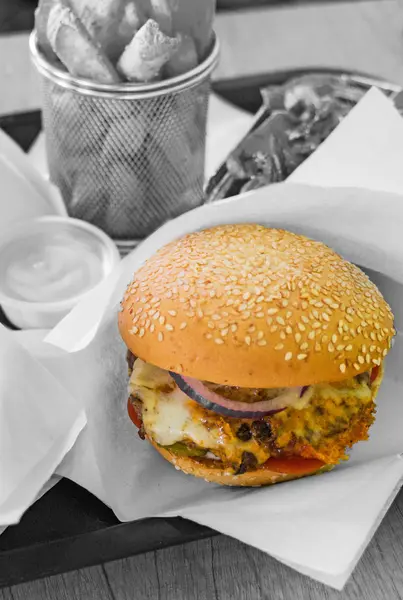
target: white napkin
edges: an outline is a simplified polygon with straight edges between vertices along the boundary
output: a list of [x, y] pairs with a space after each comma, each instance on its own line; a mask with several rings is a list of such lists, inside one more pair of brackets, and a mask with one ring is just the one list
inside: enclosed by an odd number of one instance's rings
[[[48, 336], [48, 340], [70, 352], [77, 369], [75, 386], [79, 385], [87, 408], [88, 426], [80, 437], [80, 451], [72, 450], [68, 457], [68, 475], [74, 480], [77, 471], [80, 482], [111, 506], [121, 521], [157, 515], [180, 515], [215, 528], [261, 549], [298, 570], [338, 589], [342, 588], [399, 488], [403, 475], [402, 450], [403, 403], [399, 400], [403, 390], [402, 360], [403, 356], [403, 248], [400, 225], [403, 221], [403, 197], [392, 194], [370, 191], [372, 177], [379, 179], [373, 168], [389, 162], [403, 143], [403, 122], [396, 119], [395, 108], [378, 91], [371, 91], [343, 122], [343, 138], [337, 129], [320, 151], [321, 173], [325, 181], [336, 179], [339, 185], [359, 185], [348, 161], [344, 170], [332, 157], [340, 155], [339, 148], [353, 147], [356, 168], [362, 173], [361, 187], [329, 189], [289, 183], [275, 185], [226, 201], [194, 210], [165, 225], [122, 262], [118, 270], [89, 299], [85, 300]], [[220, 223], [241, 221], [259, 222], [303, 232], [332, 246], [350, 260], [364, 267], [375, 280], [396, 312], [396, 326], [399, 331], [394, 348], [387, 360], [386, 376], [379, 397], [378, 415], [369, 441], [355, 446], [350, 461], [329, 474], [259, 490], [222, 488], [178, 473], [147, 444], [139, 440], [126, 414], [126, 383], [125, 348], [118, 334], [116, 322], [117, 304], [133, 271], [163, 244], [187, 232]], [[399, 166], [393, 174], [396, 189], [403, 190], [403, 171]], [[88, 468], [85, 479], [80, 464], [83, 448], [87, 448]], [[91, 457], [97, 464], [96, 479], [92, 478]], [[387, 145], [381, 143], [384, 130], [389, 131]], [[364, 127], [357, 130], [356, 123], [362, 123], [362, 110], [365, 114]], [[314, 176], [315, 155], [308, 162]], [[303, 177], [304, 164], [294, 177]], [[380, 132], [380, 140], [374, 138], [373, 131]], [[367, 150], [369, 142], [372, 149], [369, 158]]]
[[254, 120], [252, 115], [236, 107], [212, 93], [209, 102], [207, 125], [206, 153], [205, 176], [209, 179], [238, 143], [246, 134]]
[[66, 216], [67, 212], [60, 195], [56, 188], [48, 183], [17, 144], [4, 132], [0, 128], [0, 178], [2, 186], [0, 201], [0, 230], [6, 230], [13, 223], [22, 219], [27, 219], [45, 215], [59, 215]]
[[[66, 453], [70, 450], [86, 421], [85, 415], [78, 401], [25, 349], [19, 344], [15, 335], [0, 325], [0, 512], [0, 525], [7, 525], [18, 521], [26, 509], [40, 493], [43, 486], [47, 482]], [[61, 350], [58, 355], [64, 354]]]

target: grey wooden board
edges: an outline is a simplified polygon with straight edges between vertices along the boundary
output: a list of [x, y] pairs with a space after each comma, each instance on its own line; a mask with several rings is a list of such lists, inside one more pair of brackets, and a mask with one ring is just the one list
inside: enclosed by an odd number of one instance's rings
[[0, 600], [218, 600], [403, 600], [403, 490], [389, 511], [344, 590], [340, 593], [301, 575], [261, 552], [230, 538], [222, 536], [149, 553], [103, 565], [0, 590]]

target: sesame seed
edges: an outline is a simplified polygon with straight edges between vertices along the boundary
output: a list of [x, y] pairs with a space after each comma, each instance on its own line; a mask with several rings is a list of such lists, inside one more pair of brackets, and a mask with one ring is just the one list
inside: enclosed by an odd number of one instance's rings
[[159, 323], [162, 325], [164, 325], [165, 321], [165, 317], [164, 316], [160, 316], [159, 319]]
[[251, 337], [249, 336], [245, 336], [245, 338], [244, 339], [246, 344], [249, 345], [250, 345], [251, 341]]
[[283, 302], [281, 303], [283, 307], [287, 307], [288, 305], [288, 301], [289, 300], [285, 299], [281, 301]]
[[284, 331], [281, 331], [280, 333], [280, 337], [283, 341], [284, 340], [286, 339], [286, 335]]
[[348, 344], [345, 348], [346, 351], [348, 352], [352, 350], [353, 348], [354, 347], [350, 344]]
[[269, 315], [273, 315], [277, 313], [278, 311], [278, 309], [276, 308], [270, 308], [267, 310], [267, 314]]
[[287, 352], [285, 356], [285, 360], [288, 361], [292, 359], [292, 352]]
[[314, 322], [312, 326], [313, 329], [316, 329], [321, 328], [321, 323], [319, 322]]
[[325, 312], [323, 312], [322, 315], [323, 320], [327, 321], [328, 323], [330, 320], [329, 315]]
[[212, 317], [212, 319], [217, 321], [220, 320], [221, 320], [221, 316], [218, 314], [213, 314]]
[[181, 323], [179, 328], [182, 330], [185, 328], [186, 328], [187, 324], [186, 322], [183, 322]]
[[277, 323], [278, 323], [283, 326], [285, 325], [285, 322], [283, 318], [279, 316], [277, 316], [276, 319]]
[[137, 334], [139, 330], [137, 326], [133, 326], [131, 330], [130, 331], [131, 334]]
[[316, 352], [320, 352], [322, 349], [322, 347], [320, 343], [316, 342], [315, 345], [315, 350]]
[[309, 323], [309, 319], [304, 315], [303, 316], [302, 314], [301, 319], [305, 324], [308, 324]]
[[284, 348], [284, 344], [280, 343], [278, 344], [273, 348], [276, 350], [282, 350]]
[[167, 323], [165, 326], [166, 330], [171, 331], [175, 330], [174, 329], [174, 328], [171, 324]]
[[161, 342], [163, 341], [164, 337], [162, 332], [159, 332], [157, 338], [158, 336], [158, 341]]
[[295, 337], [295, 340], [297, 344], [299, 344], [302, 338], [301, 334], [297, 332], [294, 337]]
[[369, 353], [367, 353], [365, 359], [366, 359], [366, 363], [370, 363], [371, 358]]
[[332, 342], [335, 344], [337, 341], [337, 335], [335, 334], [333, 334], [331, 340], [332, 338]]
[[231, 326], [231, 330], [233, 333], [237, 331], [237, 326], [236, 324], [232, 324]]
[[301, 323], [298, 323], [298, 327], [300, 331], [304, 332], [306, 330], [305, 326]]
[[213, 337], [211, 333], [206, 333], [205, 335], [206, 339], [212, 339], [212, 337]]
[[197, 314], [198, 317], [201, 318], [205, 315], [204, 314], [202, 310], [200, 309], [198, 309]]
[[259, 340], [263, 338], [264, 336], [264, 332], [262, 331], [258, 331], [257, 335], [257, 339]]
[[257, 314], [256, 312], [256, 317], [259, 318], [263, 318], [264, 316], [264, 312], [258, 312]]
[[224, 341], [220, 338], [216, 338], [215, 337], [214, 342], [219, 345], [224, 344]]
[[308, 349], [309, 345], [308, 347], [308, 343], [304, 342], [305, 343], [301, 344], [300, 349], [301, 350], [303, 351]]
[[308, 335], [308, 339], [313, 340], [315, 337], [315, 331], [313, 330], [309, 332]]
[[346, 365], [343, 363], [342, 362], [339, 366], [340, 371], [343, 373], [345, 373], [346, 369]]
[[267, 344], [266, 340], [262, 339], [261, 339], [257, 341], [257, 345], [259, 346], [263, 346], [267, 345]]
[[359, 355], [357, 358], [358, 361], [361, 365], [365, 363], [365, 360], [363, 356]]
[[304, 360], [307, 356], [307, 354], [302, 353], [297, 355], [297, 360]]
[[155, 330], [155, 325], [152, 323], [150, 326], [150, 331], [152, 334]]

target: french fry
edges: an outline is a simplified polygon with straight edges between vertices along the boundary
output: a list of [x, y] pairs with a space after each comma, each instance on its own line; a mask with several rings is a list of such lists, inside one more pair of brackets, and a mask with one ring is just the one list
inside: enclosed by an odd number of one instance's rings
[[127, 0], [123, 10], [123, 13], [117, 29], [117, 38], [119, 41], [119, 53], [116, 57], [117, 60], [125, 48], [130, 42], [141, 26], [145, 23], [146, 19], [142, 11], [136, 4], [135, 0]]
[[52, 8], [59, 0], [40, 0], [38, 7], [35, 12], [35, 26], [37, 37], [38, 46], [47, 58], [52, 62], [58, 59], [48, 39], [47, 32], [47, 26], [49, 14]]
[[[105, 187], [99, 176], [99, 159], [95, 154], [88, 156], [84, 162], [82, 161], [81, 167], [73, 173], [74, 177], [69, 180], [72, 189], [70, 195], [67, 201], [70, 216], [87, 220], [100, 227], [105, 226], [106, 222], [106, 211], [107, 201], [105, 197]], [[75, 166], [73, 161], [71, 168]]]
[[144, 184], [136, 174], [134, 168], [125, 163], [116, 163], [111, 166], [109, 173], [109, 188], [108, 193], [111, 200], [106, 203], [106, 210], [104, 220], [100, 225], [107, 230], [109, 234], [115, 237], [132, 239], [145, 237], [149, 233], [152, 226], [144, 211], [144, 205], [146, 193], [146, 189]]
[[156, 21], [163, 32], [167, 35], [172, 35], [172, 15], [168, 0], [150, 0], [152, 14], [152, 18]]
[[134, 156], [140, 149], [144, 141], [147, 134], [147, 124], [144, 118], [140, 116], [129, 116], [122, 118], [117, 117], [110, 125], [104, 140], [102, 152], [105, 157], [107, 162], [111, 163], [115, 160], [120, 161], [127, 161], [134, 160]]
[[190, 36], [194, 39], [200, 61], [204, 60], [209, 51], [211, 45], [213, 32], [213, 23], [216, 5], [216, 0], [176, 0], [175, 5], [175, 9], [173, 12], [173, 27], [175, 31], [179, 31]]
[[126, 46], [131, 40], [136, 32], [145, 20], [140, 10], [138, 9], [134, 0], [70, 0], [70, 3], [76, 15], [80, 20], [90, 35], [113, 63], [117, 61]]
[[127, 46], [119, 60], [117, 65], [119, 72], [125, 76], [129, 81], [138, 81], [147, 82], [156, 79], [159, 75], [162, 67], [172, 56], [179, 46], [179, 40], [165, 35], [160, 29], [157, 23], [153, 19], [149, 19], [140, 29], [135, 35], [129, 45]]
[[55, 53], [73, 76], [86, 78], [101, 83], [118, 83], [120, 79], [115, 69], [100, 48], [94, 42], [83, 25], [68, 5], [67, 0], [63, 0], [63, 4], [57, 4], [51, 8], [48, 19], [47, 32], [48, 39]]
[[179, 47], [164, 67], [164, 75], [167, 77], [174, 77], [187, 72], [194, 68], [198, 65], [198, 56], [195, 44], [193, 38], [187, 35], [179, 34]]

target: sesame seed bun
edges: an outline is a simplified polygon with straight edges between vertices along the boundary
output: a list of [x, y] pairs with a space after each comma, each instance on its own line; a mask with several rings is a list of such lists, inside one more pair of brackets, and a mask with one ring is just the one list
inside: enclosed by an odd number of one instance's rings
[[380, 365], [389, 350], [394, 333], [392, 312], [377, 288], [360, 269], [346, 261], [322, 243], [285, 231], [252, 224], [242, 224], [217, 227], [190, 234], [163, 247], [140, 268], [126, 291], [119, 316], [120, 333], [133, 354], [156, 366], [202, 380], [242, 387], [286, 387], [342, 380]]
[[[262, 468], [239, 475], [235, 475], [232, 468], [223, 469], [222, 466], [218, 466], [214, 460], [206, 461], [196, 459], [189, 457], [184, 457], [175, 455], [165, 448], [160, 447], [149, 438], [147, 438], [156, 450], [177, 469], [182, 471], [187, 474], [203, 479], [208, 482], [229, 486], [248, 487], [258, 487], [270, 485], [300, 478], [308, 475], [286, 474], [278, 473], [265, 468]], [[323, 467], [317, 471], [309, 473], [310, 476], [325, 471]], [[328, 471], [333, 467], [330, 465], [326, 465], [325, 469]]]

